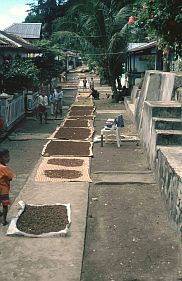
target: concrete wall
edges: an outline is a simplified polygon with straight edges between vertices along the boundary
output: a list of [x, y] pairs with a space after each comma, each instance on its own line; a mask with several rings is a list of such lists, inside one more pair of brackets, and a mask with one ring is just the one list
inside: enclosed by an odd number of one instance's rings
[[141, 91], [138, 90], [136, 86], [133, 88], [130, 99], [126, 97], [125, 102], [126, 108], [131, 117], [134, 121], [140, 136], [140, 140], [146, 154], [149, 166], [154, 172], [160, 187], [162, 196], [164, 199], [169, 216], [172, 220], [172, 223], [182, 237], [182, 172], [181, 168], [182, 160], [182, 73], [172, 73], [156, 71], [147, 71], [145, 75]]
[[182, 75], [179, 75], [174, 72], [172, 73], [168, 72], [164, 72], [152, 70], [150, 71], [146, 71], [140, 95], [137, 102], [136, 101], [135, 114], [135, 118], [137, 126], [137, 127], [140, 131], [142, 124], [143, 114], [144, 102], [147, 101], [168, 101], [172, 100], [173, 92], [174, 88], [175, 90], [178, 84], [179, 86], [181, 82], [182, 84]]
[[182, 147], [178, 147], [178, 151], [174, 151], [174, 148], [169, 148], [167, 152], [166, 150], [165, 152], [166, 148], [159, 147], [157, 151], [157, 153], [155, 163], [155, 171], [156, 179], [158, 180], [161, 191], [162, 197], [164, 198], [168, 212], [169, 216], [172, 220], [174, 223], [174, 227], [178, 226], [177, 227], [177, 229], [180, 234], [182, 233], [182, 179], [180, 171], [178, 171], [178, 168], [173, 158], [176, 153], [179, 154], [174, 158], [177, 158], [182, 151]]

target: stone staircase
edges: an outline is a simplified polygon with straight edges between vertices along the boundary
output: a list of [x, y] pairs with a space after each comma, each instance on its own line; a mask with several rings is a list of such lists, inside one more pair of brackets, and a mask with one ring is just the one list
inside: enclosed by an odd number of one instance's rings
[[153, 128], [155, 129], [156, 135], [156, 145], [182, 145], [182, 108], [180, 104], [180, 103], [172, 101], [170, 102], [166, 102], [156, 101], [154, 102], [149, 102], [152, 107], [152, 116]]
[[153, 117], [153, 119], [155, 123], [155, 129], [158, 130], [181, 130], [182, 128], [182, 122], [181, 118], [165, 118], [157, 117]]

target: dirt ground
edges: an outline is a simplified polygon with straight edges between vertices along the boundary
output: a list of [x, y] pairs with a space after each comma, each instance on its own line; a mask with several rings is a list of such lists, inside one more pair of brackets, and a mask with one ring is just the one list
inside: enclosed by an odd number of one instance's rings
[[[114, 143], [105, 144], [101, 147], [99, 142], [94, 144], [94, 156], [91, 161], [91, 176], [94, 181], [90, 184], [89, 193], [89, 199], [87, 223], [81, 281], [177, 281], [182, 280], [182, 266], [181, 245], [176, 232], [172, 227], [168, 219], [164, 204], [160, 196], [159, 188], [156, 184], [132, 183], [128, 182], [124, 184], [97, 184], [94, 180], [95, 173], [99, 171], [117, 171], [126, 172], [131, 171], [144, 172], [148, 172], [148, 165], [144, 154], [142, 148], [138, 142], [123, 142], [119, 149]], [[11, 158], [10, 165], [17, 175], [17, 178], [12, 182], [11, 196], [12, 202], [16, 198], [41, 155], [43, 145], [47, 142], [46, 137], [54, 132], [57, 126], [63, 120], [49, 120], [49, 124], [42, 124], [41, 126], [37, 120], [30, 120], [26, 119], [17, 126], [16, 133], [18, 135], [30, 136], [27, 140], [14, 141], [6, 139], [0, 145], [9, 148]], [[95, 103], [97, 109], [99, 113], [96, 110], [95, 129], [95, 135], [100, 135], [100, 129], [104, 126], [105, 120], [116, 116], [113, 111], [120, 110], [124, 116], [125, 122], [125, 126], [122, 130], [123, 135], [137, 136], [135, 128], [128, 117], [123, 104], [114, 104], [110, 99], [106, 99], [104, 95], [100, 100]], [[34, 137], [39, 135], [39, 140]], [[109, 110], [105, 114], [103, 110]], [[32, 139], [29, 138], [32, 133]]]

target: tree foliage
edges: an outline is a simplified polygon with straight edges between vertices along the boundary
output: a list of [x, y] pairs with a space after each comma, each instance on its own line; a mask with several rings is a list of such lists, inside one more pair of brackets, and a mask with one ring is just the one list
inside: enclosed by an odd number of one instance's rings
[[39, 41], [35, 44], [37, 47], [41, 49], [41, 55], [34, 58], [34, 63], [39, 71], [38, 77], [40, 82], [40, 84], [45, 83], [49, 84], [51, 90], [51, 85], [52, 78], [59, 76], [60, 74], [63, 70], [63, 66], [62, 64], [59, 60], [59, 56], [61, 56], [62, 52], [59, 46], [57, 45], [53, 45], [51, 41], [49, 40], [44, 39], [40, 41]]
[[70, 7], [64, 17], [57, 19], [54, 25], [55, 37], [59, 43], [63, 45], [67, 48], [75, 49], [80, 52], [82, 56], [97, 63], [101, 71], [100, 74], [114, 86], [116, 77], [121, 74], [122, 64], [125, 60], [125, 52], [127, 47], [128, 31], [128, 18], [131, 14], [131, 8], [130, 1], [108, 1], [104, 0], [100, 1], [96, 0], [76, 0]]
[[158, 40], [159, 40], [162, 47], [166, 47], [167, 46], [172, 49], [177, 51], [177, 53], [181, 54], [181, 47], [182, 39], [181, 35], [182, 13], [182, 2], [179, 0], [143, 0], [139, 1], [137, 0], [134, 7], [134, 11], [136, 20], [135, 26], [139, 25], [139, 28], [143, 28], [149, 35], [151, 37], [157, 36]]
[[10, 92], [22, 90], [24, 88], [31, 89], [37, 86], [38, 84], [38, 76], [39, 72], [35, 65], [34, 65], [30, 59], [26, 59], [18, 58], [13, 60], [7, 61], [4, 63], [2, 68], [1, 75], [4, 81], [5, 89], [6, 90]]
[[49, 38], [53, 31], [52, 28], [53, 21], [57, 18], [63, 16], [65, 12], [67, 5], [67, 1], [63, 0], [38, 0], [37, 3], [31, 3], [27, 4], [29, 5], [28, 15], [25, 20], [25, 22], [39, 22], [43, 24], [43, 37], [45, 38]]

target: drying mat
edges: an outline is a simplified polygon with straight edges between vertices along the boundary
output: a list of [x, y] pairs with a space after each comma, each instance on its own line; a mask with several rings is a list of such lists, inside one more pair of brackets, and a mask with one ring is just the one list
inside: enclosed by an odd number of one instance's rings
[[70, 204], [64, 204], [56, 203], [53, 205], [38, 205], [26, 204], [22, 201], [18, 202], [20, 209], [16, 217], [12, 219], [9, 226], [7, 231], [7, 235], [13, 235], [31, 237], [38, 237], [65, 236], [68, 234], [71, 223], [71, 208]]
[[78, 105], [72, 105], [70, 108], [71, 111], [76, 110], [95, 110], [94, 106], [80, 105], [82, 106]]
[[93, 104], [93, 100], [89, 99], [85, 99], [79, 100], [76, 98], [74, 104], [74, 105], [83, 106], [92, 106]]
[[[47, 158], [44, 158], [41, 163], [37, 171], [36, 178], [35, 176], [35, 181], [42, 182], [91, 182], [91, 180], [89, 174], [89, 158], [87, 157], [55, 157], [51, 157]], [[47, 175], [51, 173], [51, 177]], [[50, 171], [51, 172], [46, 172], [46, 171]]]
[[93, 156], [93, 150], [92, 152], [93, 143], [88, 141], [71, 141], [53, 140], [49, 140], [45, 146], [43, 148], [42, 155], [46, 157], [55, 156], [77, 156], [82, 157], [88, 156], [86, 157]]
[[89, 120], [94, 120], [95, 116], [91, 115], [85, 116], [79, 116], [69, 115], [68, 114], [67, 119], [76, 119]]
[[57, 131], [55, 132], [53, 136], [55, 139], [70, 140], [90, 140], [92, 137], [94, 130], [90, 128], [76, 128], [62, 127]]
[[88, 116], [93, 115], [94, 111], [93, 109], [91, 110], [87, 110], [81, 109], [83, 110], [70, 110], [68, 113], [69, 116]]
[[65, 119], [63, 125], [65, 127], [84, 127], [88, 128], [89, 127], [93, 127], [93, 124], [90, 124], [94, 122], [92, 122], [87, 119], [79, 118], [75, 119]]
[[[89, 122], [90, 126], [84, 127], [77, 127], [79, 126], [72, 127], [70, 126], [66, 127], [65, 124], [63, 124], [56, 129], [48, 139], [51, 140], [80, 140], [85, 141], [83, 140], [88, 140], [90, 141], [92, 137], [94, 132], [93, 125], [91, 125], [92, 121], [85, 120], [88, 125]], [[77, 126], [79, 124], [78, 120], [77, 122]]]

